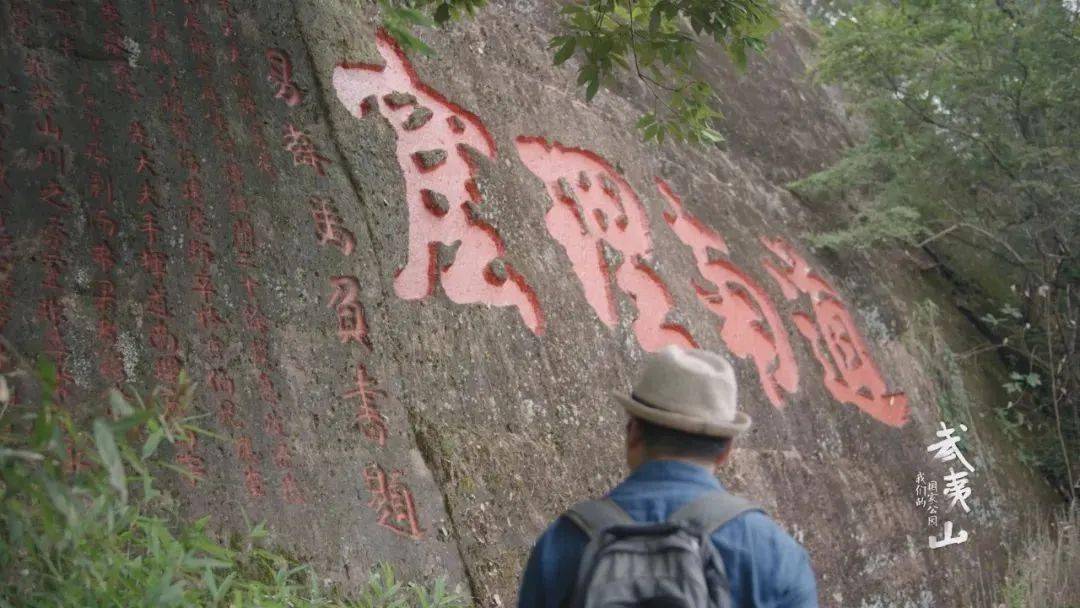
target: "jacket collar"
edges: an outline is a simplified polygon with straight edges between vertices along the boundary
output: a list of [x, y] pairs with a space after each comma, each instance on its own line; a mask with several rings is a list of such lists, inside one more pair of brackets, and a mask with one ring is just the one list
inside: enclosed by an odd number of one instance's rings
[[676, 482], [691, 483], [708, 487], [714, 489], [723, 489], [723, 485], [708, 468], [699, 465], [677, 460], [648, 460], [635, 469], [623, 482]]

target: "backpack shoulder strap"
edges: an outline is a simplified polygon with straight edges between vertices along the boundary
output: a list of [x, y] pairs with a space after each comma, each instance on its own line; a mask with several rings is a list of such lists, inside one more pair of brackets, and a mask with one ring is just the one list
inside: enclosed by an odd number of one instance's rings
[[609, 527], [617, 525], [633, 524], [634, 520], [610, 498], [603, 498], [579, 503], [563, 514], [593, 540], [600, 532]]
[[689, 525], [707, 536], [735, 517], [747, 511], [753, 510], [764, 511], [761, 507], [753, 502], [725, 491], [714, 491], [706, 493], [691, 501], [679, 509], [668, 518], [669, 522]]

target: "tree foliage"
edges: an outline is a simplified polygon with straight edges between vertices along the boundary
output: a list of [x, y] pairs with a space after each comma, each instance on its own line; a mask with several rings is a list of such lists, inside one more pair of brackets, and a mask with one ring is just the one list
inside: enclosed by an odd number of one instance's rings
[[[614, 84], [620, 75], [628, 74], [640, 80], [652, 95], [653, 107], [636, 124], [646, 140], [662, 141], [666, 138], [703, 144], [718, 143], [724, 139], [714, 127], [721, 114], [716, 108], [716, 91], [700, 74], [698, 59], [705, 42], [710, 40], [724, 50], [740, 70], [745, 68], [749, 52], [764, 51], [766, 38], [778, 25], [772, 6], [765, 0], [586, 0], [566, 3], [561, 10], [561, 30], [548, 43], [556, 66], [575, 58], [578, 62], [577, 84], [584, 89], [585, 99], [591, 101], [602, 87]], [[430, 52], [430, 48], [410, 32], [412, 27], [442, 24], [462, 15], [472, 14], [485, 0], [383, 0], [384, 27], [407, 49]]]
[[[855, 201], [860, 210], [847, 227], [816, 237], [817, 244], [833, 248], [874, 246], [893, 239], [923, 247], [950, 270], [950, 275], [981, 294], [981, 326], [1018, 377], [1025, 379], [1022, 389], [1004, 387], [1028, 405], [1028, 427], [1038, 427], [1040, 419], [1052, 450], [1048, 472], [1068, 496], [1076, 490], [1080, 437], [1077, 299], [1080, 284], [1080, 28], [1075, 4], [1048, 1], [978, 0], [875, 0], [848, 4], [830, 14], [821, 45], [817, 78], [840, 85], [868, 126], [866, 139], [833, 167], [791, 185], [796, 194], [821, 201]], [[1019, 313], [991, 322], [986, 320], [1006, 305]], [[1034, 374], [1043, 379], [1037, 386], [1026, 381]]]

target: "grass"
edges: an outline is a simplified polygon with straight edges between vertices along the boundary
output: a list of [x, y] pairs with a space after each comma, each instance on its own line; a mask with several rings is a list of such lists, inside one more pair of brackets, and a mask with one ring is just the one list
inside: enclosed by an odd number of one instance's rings
[[1075, 503], [1057, 517], [1052, 525], [1044, 524], [1038, 526], [1025, 544], [1011, 556], [1008, 576], [1001, 592], [1001, 600], [1006, 608], [1080, 608], [1080, 508]]
[[[156, 479], [171, 467], [161, 455], [163, 445], [183, 443], [195, 429], [183, 422], [165, 419], [155, 403], [131, 402], [115, 391], [108, 402], [111, 416], [80, 424], [65, 410], [47, 401], [36, 407], [9, 407], [5, 378], [0, 379], [0, 608], [19, 606], [198, 606], [259, 607], [468, 608], [467, 598], [438, 579], [428, 585], [401, 582], [386, 564], [373, 570], [366, 585], [350, 597], [320, 585], [312, 569], [267, 546], [267, 531], [261, 524], [225, 543], [212, 532], [209, 518], [185, 522], [171, 493], [158, 488]], [[90, 405], [69, 411], [102, 411]]]

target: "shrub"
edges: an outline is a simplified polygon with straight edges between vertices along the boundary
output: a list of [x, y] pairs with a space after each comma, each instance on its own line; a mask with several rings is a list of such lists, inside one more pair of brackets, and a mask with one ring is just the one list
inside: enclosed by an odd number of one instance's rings
[[[392, 569], [385, 565], [373, 571], [367, 584], [353, 600], [342, 599], [334, 589], [322, 589], [310, 568], [266, 546], [267, 531], [261, 524], [223, 544], [209, 528], [209, 516], [192, 522], [184, 521], [170, 492], [157, 488], [156, 478], [168, 466], [159, 455], [163, 444], [183, 442], [196, 430], [184, 421], [169, 420], [159, 412], [155, 400], [131, 402], [115, 391], [109, 401], [111, 416], [81, 424], [65, 410], [47, 401], [35, 408], [9, 407], [6, 380], [0, 375], [0, 565], [0, 606], [198, 606], [383, 607], [464, 608], [469, 605], [464, 595], [449, 591], [441, 578], [429, 587], [397, 581]], [[96, 411], [88, 407], [71, 411]]]

